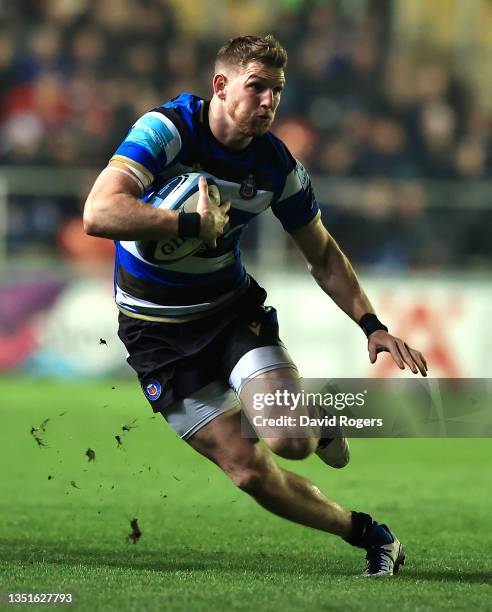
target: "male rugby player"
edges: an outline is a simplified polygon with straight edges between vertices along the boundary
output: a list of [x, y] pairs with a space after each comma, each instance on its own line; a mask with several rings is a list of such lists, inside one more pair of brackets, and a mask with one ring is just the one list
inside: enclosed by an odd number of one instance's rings
[[[264, 306], [266, 293], [243, 269], [238, 244], [242, 232], [252, 218], [270, 207], [292, 237], [307, 261], [308, 268], [326, 294], [367, 333], [369, 359], [374, 364], [380, 351], [388, 351], [398, 366], [426, 376], [427, 365], [422, 355], [394, 336], [379, 321], [348, 260], [322, 223], [308, 174], [280, 140], [269, 132], [282, 95], [287, 53], [274, 37], [245, 36], [228, 41], [219, 51], [216, 59], [212, 98], [208, 101], [185, 93], [140, 117], [96, 181], [87, 200], [84, 215], [86, 233], [116, 240], [115, 294], [119, 313], [119, 335], [129, 351], [128, 363], [137, 371], [144, 392], [151, 404], [194, 449], [217, 464], [235, 484], [271, 512], [301, 524], [329, 532], [366, 551], [366, 576], [393, 576], [404, 559], [402, 546], [387, 526], [375, 522], [369, 514], [348, 511], [329, 499], [311, 481], [278, 467], [272, 455], [301, 460], [315, 452], [328, 464], [340, 468], [348, 462], [348, 450], [344, 438], [331, 440], [312, 437], [270, 436], [262, 441], [241, 435], [241, 409], [248, 418], [254, 413], [248, 388], [254, 379], [273, 391], [285, 385], [299, 391], [298, 372], [279, 337], [275, 309]], [[205, 178], [200, 178], [197, 213], [182, 213], [153, 207], [139, 200], [143, 194], [159, 188], [163, 180], [194, 168], [213, 176], [219, 188], [223, 203], [213, 200]], [[177, 262], [150, 263], [143, 258], [134, 241], [175, 239], [200, 238], [207, 248]]]

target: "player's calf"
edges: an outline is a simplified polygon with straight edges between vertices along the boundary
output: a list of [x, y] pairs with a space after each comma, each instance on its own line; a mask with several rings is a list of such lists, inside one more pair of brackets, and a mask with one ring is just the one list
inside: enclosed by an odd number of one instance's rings
[[278, 466], [274, 462], [267, 449], [259, 445], [252, 454], [246, 461], [226, 462], [219, 465], [225, 473], [239, 489], [253, 497], [260, 495], [269, 489], [272, 482], [277, 479]]

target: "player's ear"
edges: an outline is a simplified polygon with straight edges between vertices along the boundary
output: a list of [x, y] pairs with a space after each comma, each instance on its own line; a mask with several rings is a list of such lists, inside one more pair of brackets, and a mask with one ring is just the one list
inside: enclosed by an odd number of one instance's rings
[[222, 73], [216, 73], [213, 78], [213, 88], [214, 94], [221, 100], [225, 100], [226, 94], [226, 88], [228, 80], [226, 76]]

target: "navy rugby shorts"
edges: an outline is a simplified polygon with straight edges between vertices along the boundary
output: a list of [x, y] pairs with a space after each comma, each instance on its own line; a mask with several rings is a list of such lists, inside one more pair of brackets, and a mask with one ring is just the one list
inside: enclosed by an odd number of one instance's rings
[[127, 348], [129, 365], [136, 371], [144, 393], [155, 413], [159, 411], [182, 438], [187, 439], [220, 414], [239, 407], [238, 397], [243, 382], [265, 372], [280, 368], [295, 367], [279, 337], [276, 309], [264, 306], [266, 292], [251, 278], [251, 283], [247, 292], [226, 309], [209, 316], [186, 323], [165, 323], [151, 322], [129, 317], [120, 312], [118, 335]]

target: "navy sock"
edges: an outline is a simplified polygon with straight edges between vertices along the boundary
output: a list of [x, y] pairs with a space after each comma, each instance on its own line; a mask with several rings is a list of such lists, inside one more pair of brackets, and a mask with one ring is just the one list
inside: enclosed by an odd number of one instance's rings
[[371, 532], [369, 537], [370, 541], [370, 546], [379, 546], [392, 543], [394, 539], [391, 533], [386, 525], [380, 524], [375, 521], [374, 520]]
[[364, 513], [352, 511], [352, 527], [351, 532], [348, 537], [343, 539], [353, 546], [368, 549], [374, 546], [379, 546], [393, 542], [393, 537], [390, 531], [386, 525], [380, 524], [373, 520], [371, 516]]

